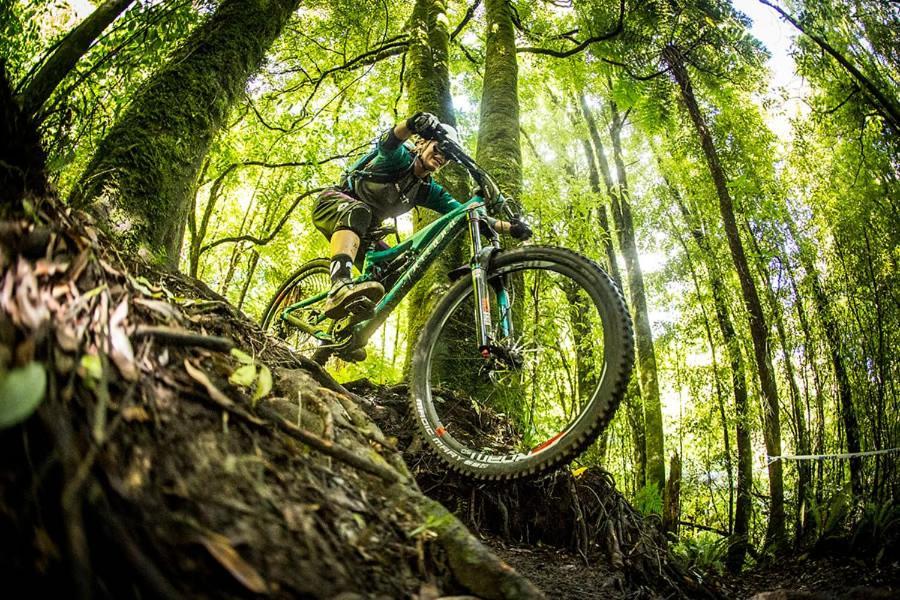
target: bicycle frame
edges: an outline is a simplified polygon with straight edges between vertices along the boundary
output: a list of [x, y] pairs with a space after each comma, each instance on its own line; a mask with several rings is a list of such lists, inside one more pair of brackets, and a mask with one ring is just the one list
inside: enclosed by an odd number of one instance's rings
[[[472, 254], [469, 265], [476, 295], [475, 321], [479, 338], [479, 351], [487, 359], [492, 345], [491, 302], [487, 278], [487, 265], [491, 255], [499, 248], [499, 238], [493, 233], [490, 247], [482, 247], [481, 226], [486, 214], [483, 198], [476, 195], [464, 204], [439, 218], [427, 227], [396, 246], [380, 251], [366, 252], [362, 274], [353, 280], [357, 282], [372, 280], [377, 267], [385, 265], [407, 253], [411, 253], [412, 261], [376, 306], [372, 317], [354, 325], [348, 334], [341, 330], [336, 331], [333, 345], [326, 345], [334, 350], [351, 349], [365, 345], [370, 337], [386, 320], [431, 264], [468, 225]], [[509, 296], [503, 283], [494, 284], [498, 313], [501, 317], [499, 327], [501, 338], [511, 336], [513, 330], [509, 307]], [[289, 317], [292, 312], [312, 305], [325, 299], [326, 291], [287, 307], [280, 318], [293, 322]], [[315, 326], [326, 320], [321, 316]]]

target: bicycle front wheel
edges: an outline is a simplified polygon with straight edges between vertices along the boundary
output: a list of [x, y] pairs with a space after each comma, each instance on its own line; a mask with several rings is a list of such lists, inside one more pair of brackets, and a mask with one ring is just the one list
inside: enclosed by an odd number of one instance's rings
[[494, 290], [502, 280], [509, 294], [513, 332], [504, 338], [495, 331], [503, 315], [497, 314], [497, 297], [492, 298], [492, 346], [487, 352], [479, 348], [474, 323], [475, 300], [471, 278], [458, 281], [441, 300], [423, 329], [412, 360], [411, 402], [418, 430], [430, 448], [452, 469], [478, 479], [512, 479], [540, 474], [578, 455], [606, 428], [625, 392], [633, 365], [634, 349], [631, 321], [620, 291], [596, 263], [568, 250], [550, 247], [528, 247], [497, 253], [487, 278]]

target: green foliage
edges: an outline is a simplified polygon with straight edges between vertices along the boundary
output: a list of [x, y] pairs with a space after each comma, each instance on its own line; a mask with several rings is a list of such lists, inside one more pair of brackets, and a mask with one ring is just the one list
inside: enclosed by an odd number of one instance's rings
[[685, 567], [699, 573], [709, 573], [714, 572], [720, 574], [724, 572], [724, 562], [729, 546], [728, 539], [708, 532], [700, 532], [696, 535], [682, 536], [672, 547], [672, 552]]
[[813, 520], [815, 531], [815, 537], [820, 540], [835, 537], [842, 537], [853, 507], [853, 500], [852, 495], [848, 489], [843, 489], [821, 503], [812, 503], [809, 513]]
[[900, 505], [889, 498], [881, 502], [867, 502], [855, 526], [851, 542], [854, 547], [869, 554], [874, 554], [879, 561], [887, 555], [890, 548], [896, 548], [900, 542]]
[[644, 486], [638, 490], [633, 499], [633, 505], [640, 513], [646, 516], [653, 515], [662, 515], [663, 501], [661, 492], [657, 485], [651, 483]]

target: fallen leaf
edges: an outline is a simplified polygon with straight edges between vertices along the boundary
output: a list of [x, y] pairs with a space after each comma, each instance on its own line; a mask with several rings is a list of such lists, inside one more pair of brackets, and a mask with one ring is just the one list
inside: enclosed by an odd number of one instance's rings
[[267, 593], [267, 586], [265, 582], [255, 569], [242, 558], [233, 547], [227, 538], [215, 533], [209, 533], [200, 537], [200, 541], [215, 559], [236, 579], [249, 590], [255, 593]]
[[56, 261], [52, 261], [45, 258], [41, 258], [36, 261], [34, 271], [35, 275], [38, 277], [53, 275], [59, 272], [65, 272], [68, 268], [68, 263]]
[[265, 365], [261, 365], [257, 379], [257, 384], [252, 398], [254, 407], [256, 402], [270, 393], [272, 389], [273, 383], [271, 372]]
[[135, 304], [143, 306], [155, 312], [164, 317], [166, 321], [180, 321], [182, 316], [179, 310], [171, 304], [165, 301], [137, 297], [133, 300]]
[[131, 342], [124, 328], [123, 323], [128, 313], [128, 299], [127, 295], [118, 305], [110, 318], [110, 357], [124, 378], [129, 381], [136, 381], [138, 377], [138, 371]]
[[212, 399], [223, 406], [230, 407], [235, 403], [211, 383], [207, 375], [202, 369], [191, 364], [189, 360], [185, 358], [184, 363], [186, 371], [191, 377], [205, 388]]
[[250, 387], [257, 378], [257, 374], [256, 367], [251, 364], [247, 365], [244, 365], [235, 370], [229, 377], [228, 381], [234, 385], [237, 385], [245, 387]]
[[582, 467], [575, 469], [571, 472], [574, 478], [578, 478], [584, 474], [587, 471], [588, 467]]
[[46, 386], [46, 374], [43, 366], [37, 362], [32, 362], [23, 367], [8, 371], [0, 380], [0, 429], [10, 427], [23, 421], [31, 415], [44, 398]]
[[122, 410], [122, 416], [125, 421], [134, 422], [147, 422], [151, 420], [151, 417], [147, 411], [142, 406], [129, 406]]
[[50, 315], [45, 303], [41, 301], [38, 291], [37, 281], [33, 271], [27, 261], [20, 258], [17, 268], [16, 277], [18, 281], [15, 292], [15, 297], [19, 312], [19, 323], [28, 329], [37, 330], [49, 319]]

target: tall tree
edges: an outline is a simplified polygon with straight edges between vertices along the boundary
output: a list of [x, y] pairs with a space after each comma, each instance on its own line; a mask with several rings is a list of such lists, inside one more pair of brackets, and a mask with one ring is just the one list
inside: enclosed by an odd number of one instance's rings
[[43, 63], [39, 70], [29, 82], [21, 96], [23, 110], [30, 115], [35, 115], [41, 108], [59, 84], [101, 34], [134, 0], [108, 0], [99, 6], [81, 23], [70, 31]]
[[517, 199], [521, 191], [522, 173], [519, 125], [518, 70], [513, 13], [509, 0], [485, 0], [486, 31], [485, 62], [476, 160], [488, 171], [493, 174], [506, 195]]
[[[619, 191], [613, 179], [612, 174], [603, 141], [600, 135], [596, 120], [583, 93], [580, 97], [581, 109], [593, 147], [592, 155], [596, 157], [603, 178], [610, 207], [616, 227], [616, 232], [621, 248], [623, 247], [622, 237], [621, 208], [618, 195]], [[643, 487], [647, 482], [648, 461], [647, 454], [645, 413], [641, 396], [642, 391], [639, 385], [630, 385], [625, 401], [634, 443], [637, 484]], [[626, 260], [626, 272], [631, 268], [632, 264]], [[617, 281], [621, 286], [620, 275]], [[638, 332], [636, 325], [634, 330]]]
[[100, 145], [73, 194], [74, 204], [89, 207], [130, 246], [146, 251], [155, 258], [173, 266], [177, 264], [195, 183], [204, 157], [212, 140], [221, 130], [230, 111], [242, 93], [248, 79], [258, 68], [268, 48], [279, 34], [300, 0], [223, 0], [209, 20], [194, 31], [166, 65], [151, 77]]
[[[677, 45], [669, 44], [663, 51], [663, 56], [681, 91], [681, 96], [698, 136], [719, 201], [719, 208], [733, 262], [737, 272], [748, 316], [761, 389], [765, 403], [765, 439], [767, 452], [771, 456], [781, 456], [781, 439], [779, 405], [777, 386], [771, 363], [768, 326], [753, 276], [750, 270], [735, 217], [734, 206], [728, 186], [728, 181], [714, 141], [696, 98], [681, 49]], [[785, 528], [783, 473], [781, 460], [769, 461], [770, 511], [766, 537], [768, 545], [777, 546], [784, 542]]]
[[[433, 113], [444, 123], [456, 127], [456, 117], [450, 89], [449, 50], [450, 34], [448, 23], [446, 0], [416, 0], [411, 19], [412, 28], [407, 62], [408, 66], [406, 78], [409, 112], [424, 111]], [[435, 287], [446, 283], [446, 273], [463, 263], [465, 252], [464, 245], [461, 241], [452, 245], [428, 272], [422, 278], [410, 294], [410, 300], [407, 325], [409, 346], [408, 359], [412, 358], [412, 350], [436, 297], [434, 293]], [[442, 170], [439, 177], [440, 183], [457, 199], [463, 202], [468, 194], [467, 174], [457, 166], [450, 165]], [[414, 228], [417, 232], [436, 218], [427, 211], [417, 211], [414, 215]]]
[[639, 260], [632, 213], [630, 191], [621, 141], [621, 133], [625, 123], [616, 102], [610, 97], [609, 106], [611, 120], [609, 129], [617, 177], [617, 208], [614, 202], [614, 214], [617, 218], [621, 249], [625, 259], [635, 332], [639, 378], [644, 410], [645, 438], [647, 461], [647, 482], [656, 485], [661, 495], [665, 493], [666, 483], [663, 423], [657, 364], [649, 316], [644, 279]]
[[737, 334], [728, 309], [728, 289], [711, 243], [703, 225], [689, 209], [674, 186], [667, 184], [696, 244], [700, 249], [709, 279], [716, 317], [729, 360], [735, 406], [738, 465], [737, 490], [733, 531], [733, 542], [729, 547], [726, 564], [731, 572], [738, 572], [742, 568], [749, 545], [749, 537], [752, 514], [752, 453], [750, 420], [744, 360]]
[[[800, 237], [793, 220], [788, 219], [788, 224], [792, 238], [798, 245], [799, 255], [805, 274], [805, 278], [813, 293], [813, 298], [825, 335], [836, 383], [846, 441], [846, 445], [848, 453], [857, 453], [861, 451], [859, 426], [854, 406], [852, 389], [843, 354], [843, 345], [840, 338], [840, 330], [832, 309], [832, 302], [827, 296], [819, 278], [819, 274], [812, 257], [812, 250], [806, 240]], [[851, 485], [855, 495], [863, 497], [862, 466], [859, 458], [852, 458], [850, 462]]]

